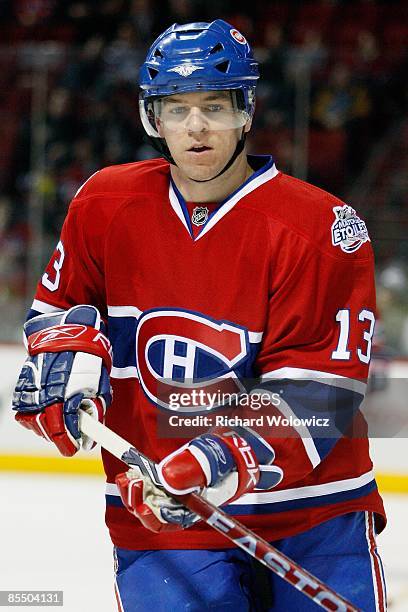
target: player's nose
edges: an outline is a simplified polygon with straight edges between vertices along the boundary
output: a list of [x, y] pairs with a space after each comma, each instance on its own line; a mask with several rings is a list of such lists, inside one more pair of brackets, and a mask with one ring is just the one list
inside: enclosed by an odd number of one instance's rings
[[208, 124], [207, 120], [199, 108], [193, 107], [190, 111], [186, 120], [186, 127], [189, 133], [200, 132], [206, 131], [208, 128]]

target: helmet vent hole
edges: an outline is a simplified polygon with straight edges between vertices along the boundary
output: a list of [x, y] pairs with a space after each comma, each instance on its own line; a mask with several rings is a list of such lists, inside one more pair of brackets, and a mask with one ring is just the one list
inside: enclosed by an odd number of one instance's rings
[[210, 54], [214, 54], [224, 50], [224, 46], [220, 43], [216, 43], [218, 44], [216, 45], [211, 49]]
[[162, 58], [164, 57], [162, 53], [159, 48], [156, 48], [153, 55], [154, 55], [154, 57]]
[[148, 68], [149, 75], [151, 79], [152, 81], [157, 75], [159, 71], [153, 68], [149, 67]]
[[222, 73], [227, 73], [230, 65], [230, 63], [229, 61], [225, 61], [216, 65], [215, 68]]

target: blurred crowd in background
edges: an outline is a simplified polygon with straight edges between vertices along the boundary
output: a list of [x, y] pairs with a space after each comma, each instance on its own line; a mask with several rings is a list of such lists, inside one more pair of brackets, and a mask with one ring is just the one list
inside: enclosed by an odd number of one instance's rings
[[[293, 172], [296, 115], [299, 105], [299, 83], [304, 85], [303, 97], [307, 106], [306, 179], [344, 199], [365, 216], [377, 258], [379, 303], [385, 340], [395, 354], [408, 354], [408, 229], [407, 172], [408, 168], [407, 69], [408, 25], [406, 3], [397, 1], [349, 0], [292, 1], [186, 0], [106, 0], [84, 1], [50, 0], [0, 0], [0, 317], [0, 339], [13, 339], [18, 317], [22, 318], [29, 297], [27, 283], [27, 245], [30, 238], [29, 204], [33, 191], [41, 195], [44, 208], [44, 248], [41, 256], [45, 264], [55, 244], [70, 200], [82, 182], [100, 167], [157, 156], [145, 141], [138, 113], [138, 68], [155, 36], [174, 22], [209, 21], [219, 17], [227, 20], [249, 37], [261, 66], [261, 78], [257, 91], [257, 113], [249, 144], [253, 152], [274, 154], [278, 169]], [[35, 172], [35, 151], [32, 146], [34, 79], [42, 78], [45, 110], [44, 159], [41, 173]]]

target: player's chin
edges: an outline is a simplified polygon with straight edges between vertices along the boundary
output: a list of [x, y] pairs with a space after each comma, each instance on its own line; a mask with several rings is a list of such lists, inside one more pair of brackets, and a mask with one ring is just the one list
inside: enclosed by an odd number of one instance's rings
[[209, 180], [215, 177], [219, 173], [222, 168], [218, 164], [210, 163], [197, 162], [193, 163], [188, 163], [180, 164], [179, 167], [184, 173], [187, 176], [191, 179], [199, 181], [202, 180], [202, 181]]
[[220, 170], [214, 169], [201, 169], [203, 170], [199, 171], [198, 172], [196, 168], [195, 170], [188, 173], [188, 177], [193, 180], [198, 181], [208, 181], [214, 178], [218, 175], [219, 171]]

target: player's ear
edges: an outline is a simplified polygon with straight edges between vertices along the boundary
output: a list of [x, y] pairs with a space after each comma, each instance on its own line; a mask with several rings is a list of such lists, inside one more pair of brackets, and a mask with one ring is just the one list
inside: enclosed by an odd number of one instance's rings
[[164, 136], [163, 134], [162, 123], [160, 119], [161, 118], [156, 117], [155, 119], [156, 129], [159, 135], [159, 136], [163, 138]]
[[246, 123], [244, 127], [244, 133], [248, 133], [250, 130], [252, 126], [252, 120], [253, 122], [252, 116]]

